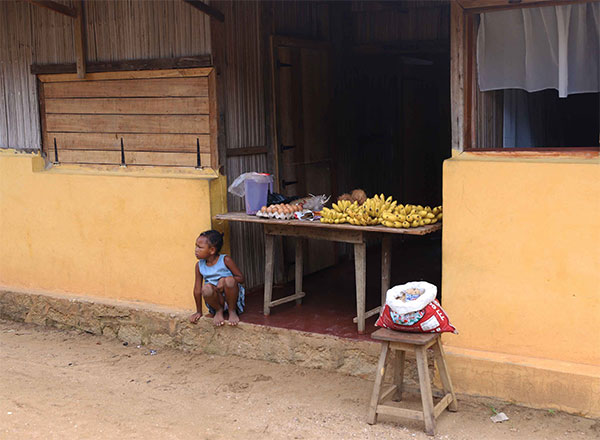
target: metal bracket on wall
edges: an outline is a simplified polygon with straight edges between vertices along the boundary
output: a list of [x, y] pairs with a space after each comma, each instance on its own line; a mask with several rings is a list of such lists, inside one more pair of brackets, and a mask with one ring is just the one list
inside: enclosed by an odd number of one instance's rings
[[202, 168], [201, 164], [200, 147], [199, 142], [199, 138], [197, 138], [196, 152], [197, 154], [197, 163], [195, 168], [200, 169], [198, 168]]
[[59, 164], [57, 148], [56, 138], [53, 139], [54, 145], [54, 149], [55, 161], [54, 159], [53, 164]]
[[126, 165], [125, 161], [124, 148], [124, 142], [122, 136], [120, 140], [121, 150], [121, 161], [120, 166], [121, 166], [125, 167]]

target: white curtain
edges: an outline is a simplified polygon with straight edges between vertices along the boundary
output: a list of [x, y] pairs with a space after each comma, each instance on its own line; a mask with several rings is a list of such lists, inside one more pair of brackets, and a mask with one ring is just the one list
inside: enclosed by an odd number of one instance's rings
[[561, 98], [574, 93], [599, 92], [600, 88], [600, 2], [594, 2], [561, 6], [538, 8], [528, 8], [482, 14], [477, 39], [477, 57], [479, 86], [481, 91], [504, 89], [523, 89], [530, 92], [551, 88], [557, 89]]

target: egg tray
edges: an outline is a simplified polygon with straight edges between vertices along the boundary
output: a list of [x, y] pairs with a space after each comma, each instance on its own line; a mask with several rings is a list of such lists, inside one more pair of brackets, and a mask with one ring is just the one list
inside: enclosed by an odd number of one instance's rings
[[266, 218], [272, 218], [280, 220], [288, 220], [295, 219], [294, 213], [269, 213], [258, 211], [256, 214], [257, 217]]

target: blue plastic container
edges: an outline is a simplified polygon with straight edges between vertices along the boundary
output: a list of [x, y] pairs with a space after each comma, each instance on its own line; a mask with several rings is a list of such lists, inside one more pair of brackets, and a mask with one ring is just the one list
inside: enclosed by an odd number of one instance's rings
[[273, 179], [271, 175], [267, 174], [259, 174], [250, 176], [244, 181], [245, 189], [245, 197], [246, 213], [250, 215], [255, 215], [264, 205], [266, 207], [269, 190], [272, 192], [273, 188]]

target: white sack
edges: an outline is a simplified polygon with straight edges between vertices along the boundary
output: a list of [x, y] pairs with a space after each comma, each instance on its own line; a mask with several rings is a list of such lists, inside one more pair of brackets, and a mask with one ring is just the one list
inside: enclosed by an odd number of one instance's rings
[[[437, 287], [430, 283], [423, 281], [415, 281], [393, 287], [386, 292], [386, 303], [392, 310], [394, 312], [401, 315], [418, 311], [424, 308], [437, 297]], [[398, 298], [402, 296], [402, 292], [412, 288], [424, 290], [424, 293], [417, 299], [405, 302]]]

